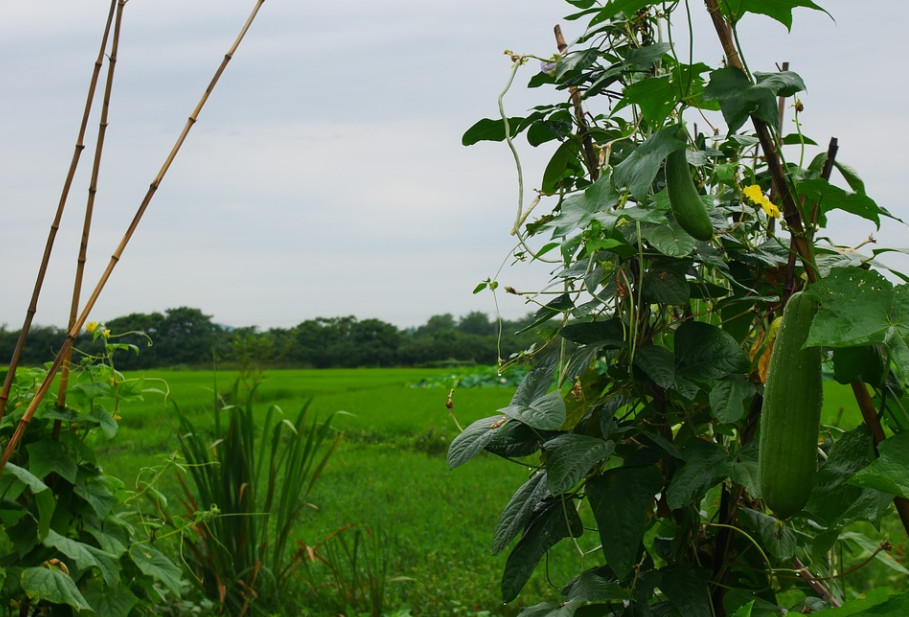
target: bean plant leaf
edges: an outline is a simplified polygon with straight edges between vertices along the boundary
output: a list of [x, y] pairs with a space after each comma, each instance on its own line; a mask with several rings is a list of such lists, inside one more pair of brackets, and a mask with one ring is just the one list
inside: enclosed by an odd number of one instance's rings
[[146, 544], [133, 544], [128, 551], [132, 560], [142, 573], [153, 578], [162, 584], [173, 593], [179, 596], [182, 570], [157, 549]]
[[709, 394], [709, 398], [712, 415], [722, 424], [734, 424], [744, 417], [746, 412], [745, 400], [754, 394], [754, 387], [748, 379], [742, 375], [730, 375], [724, 379], [717, 381]]
[[558, 498], [549, 502], [537, 511], [531, 523], [508, 557], [501, 583], [503, 601], [507, 603], [515, 599], [530, 577], [543, 555], [558, 542], [567, 537], [579, 537], [583, 532], [583, 524], [575, 508]]
[[36, 602], [44, 601], [52, 603], [67, 605], [78, 611], [91, 610], [90, 606], [70, 576], [57, 568], [39, 567], [32, 567], [23, 569], [20, 579], [20, 583], [28, 598]]
[[620, 467], [609, 470], [587, 482], [587, 497], [596, 520], [606, 562], [620, 579], [626, 577], [640, 558], [642, 549], [642, 537], [646, 528], [648, 515], [653, 506], [654, 495], [663, 488], [662, 473], [654, 466], [642, 467]]
[[674, 220], [672, 225], [662, 224], [641, 224], [643, 238], [662, 254], [668, 257], [687, 257], [697, 247], [698, 241], [682, 229]]
[[686, 305], [690, 298], [691, 291], [686, 276], [687, 264], [665, 264], [654, 266], [646, 271], [643, 281], [643, 293], [646, 299], [652, 303], [675, 305]]
[[664, 347], [657, 345], [647, 345], [636, 349], [633, 362], [635, 367], [642, 371], [658, 386], [665, 389], [669, 389], [675, 386], [676, 382], [675, 373], [675, 361], [673, 353]]
[[74, 491], [77, 495], [86, 501], [100, 518], [106, 517], [117, 501], [108, 483], [117, 482], [112, 477], [80, 471], [76, 483]]
[[875, 489], [887, 494], [900, 496], [909, 500], [909, 433], [904, 432], [887, 438], [878, 445], [879, 457], [866, 467], [858, 472], [849, 480], [849, 484], [865, 488]]
[[659, 586], [675, 607], [680, 615], [687, 617], [712, 617], [714, 613], [710, 601], [710, 594], [708, 586], [709, 575], [705, 569], [697, 567], [689, 563], [676, 563], [660, 569], [660, 579]]
[[129, 617], [132, 610], [140, 600], [128, 589], [122, 585], [114, 586], [95, 584], [95, 581], [90, 581], [85, 596], [88, 601], [95, 610], [96, 614], [106, 617]]
[[544, 171], [540, 189], [544, 193], [557, 193], [562, 187], [563, 181], [578, 174], [582, 171], [578, 156], [578, 145], [573, 141], [566, 141], [561, 144], [551, 158]]
[[536, 507], [549, 496], [546, 480], [546, 472], [537, 472], [523, 485], [514, 494], [500, 516], [493, 538], [492, 551], [494, 555], [499, 554], [517, 534], [523, 530], [532, 519]]
[[574, 323], [563, 327], [560, 331], [562, 337], [573, 342], [586, 345], [595, 345], [602, 347], [620, 348], [624, 346], [624, 331], [620, 319], [614, 317], [613, 319], [589, 322]]
[[560, 391], [556, 390], [538, 397], [526, 405], [514, 404], [498, 410], [507, 416], [515, 419], [533, 428], [540, 430], [555, 430], [561, 427], [566, 419], [566, 407]]
[[746, 508], [742, 508], [738, 510], [739, 515], [749, 528], [757, 533], [761, 540], [761, 544], [767, 549], [770, 554], [781, 560], [787, 561], [792, 559], [795, 555], [797, 540], [794, 530], [789, 526], [780, 525], [776, 518], [757, 511]]
[[582, 192], [567, 197], [562, 203], [559, 212], [543, 227], [552, 230], [553, 237], [561, 237], [576, 229], [585, 228], [597, 213], [610, 209], [619, 202], [619, 196], [613, 185], [610, 174], [605, 174]]
[[497, 428], [504, 419], [503, 415], [498, 415], [477, 420], [468, 426], [451, 441], [447, 456], [447, 461], [450, 469], [454, 469], [472, 459], [495, 437]]
[[610, 0], [590, 22], [591, 26], [611, 20], [621, 13], [629, 17], [644, 7], [650, 4], [652, 0]]
[[[506, 136], [505, 123], [503, 119], [490, 119], [486, 118], [478, 121], [466, 131], [462, 137], [462, 145], [467, 146], [473, 145], [481, 141], [504, 141]], [[509, 129], [512, 136], [516, 134], [524, 119], [523, 117], [512, 117], [508, 119]]]
[[548, 489], [554, 495], [559, 495], [568, 491], [587, 475], [595, 464], [609, 457], [615, 448], [615, 442], [591, 436], [573, 433], [565, 433], [544, 443], [543, 448], [547, 455], [546, 464]]
[[721, 379], [731, 374], [748, 372], [750, 365], [750, 361], [747, 355], [732, 336], [720, 328], [704, 322], [691, 321], [681, 324], [676, 331], [674, 341], [677, 374], [688, 379], [699, 380], [712, 380]]
[[670, 508], [674, 510], [699, 502], [706, 490], [715, 484], [725, 475], [728, 465], [728, 458], [726, 452], [713, 443], [700, 439], [691, 439], [682, 450], [682, 455], [685, 461], [684, 465], [674, 473], [667, 491], [667, 501]]
[[616, 166], [614, 172], [614, 180], [616, 187], [627, 187], [636, 200], [644, 200], [663, 162], [670, 153], [685, 147], [685, 143], [678, 138], [678, 127], [672, 126], [656, 132], [641, 144], [623, 161]]
[[[576, 600], [584, 602], [607, 602], [616, 601], [623, 602], [631, 599], [630, 593], [614, 580], [610, 580], [602, 576], [598, 572], [606, 568], [595, 568], [583, 572], [573, 581], [569, 584], [567, 596], [568, 600]], [[607, 575], [611, 577], [611, 572]]]

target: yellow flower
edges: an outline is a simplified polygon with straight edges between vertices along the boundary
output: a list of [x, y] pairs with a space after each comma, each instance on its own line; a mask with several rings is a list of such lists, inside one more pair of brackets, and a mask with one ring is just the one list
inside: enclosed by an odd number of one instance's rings
[[110, 329], [106, 328], [102, 330], [102, 336], [106, 338], [110, 335]]
[[98, 328], [99, 324], [98, 322], [90, 322], [85, 325], [85, 330], [89, 333], [94, 333], [97, 328]]
[[743, 194], [756, 205], [760, 205], [766, 215], [773, 218], [778, 218], [781, 216], [779, 208], [770, 201], [763, 193], [761, 189], [758, 185], [751, 185], [742, 189]]
[[764, 199], [765, 199], [762, 191], [759, 185], [751, 185], [742, 189], [743, 194], [747, 197], [753, 202], [759, 204]]

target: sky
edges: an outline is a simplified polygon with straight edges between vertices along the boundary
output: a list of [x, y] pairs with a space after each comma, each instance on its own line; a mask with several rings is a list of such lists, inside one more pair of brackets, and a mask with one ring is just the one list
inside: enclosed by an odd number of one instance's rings
[[[517, 196], [515, 165], [504, 143], [461, 146], [461, 134], [479, 118], [498, 116], [496, 100], [511, 71], [504, 49], [547, 57], [554, 52], [553, 25], [561, 24], [569, 41], [580, 34], [581, 23], [563, 20], [572, 7], [558, 0], [389, 0], [314, 2], [267, 0], [193, 127], [91, 314], [92, 321], [180, 306], [195, 307], [227, 326], [289, 327], [318, 316], [374, 317], [401, 327], [418, 326], [437, 313], [497, 312], [491, 293], [471, 294], [477, 283], [498, 273], [501, 284], [527, 291], [546, 287], [549, 272], [544, 265], [508, 265]], [[0, 323], [14, 330], [22, 324], [74, 145], [109, 3], [102, 0], [5, 0], [0, 3], [0, 254], [4, 268]], [[840, 140], [839, 160], [857, 168], [876, 202], [909, 221], [904, 189], [907, 84], [904, 78], [909, 4], [896, 0], [859, 3], [848, 0], [818, 1], [833, 15], [797, 8], [792, 32], [762, 16], [747, 16], [738, 28], [751, 70], [771, 71], [783, 60], [806, 81], [804, 131], [824, 146], [832, 135]], [[170, 149], [254, 5], [254, 0], [131, 0], [126, 4], [97, 193], [83, 299], [93, 288]], [[97, 110], [90, 120], [84, 152], [57, 239], [34, 322], [66, 325], [98, 121]], [[845, 215], [831, 218], [831, 234], [838, 243], [855, 245], [873, 233], [881, 246], [909, 247], [907, 227], [886, 220], [879, 233], [870, 222]], [[509, 115], [523, 115], [530, 106], [560, 101], [561, 93], [523, 88], [538, 66], [524, 66], [504, 102]], [[716, 65], [723, 56], [700, 2], [692, 2], [696, 58]], [[536, 186], [553, 144], [535, 150], [519, 141], [528, 184]], [[498, 294], [498, 309], [506, 319], [522, 316], [535, 308], [520, 298]], [[909, 263], [895, 257], [891, 264], [909, 271]], [[684, 28], [678, 28], [676, 41], [686, 45]]]

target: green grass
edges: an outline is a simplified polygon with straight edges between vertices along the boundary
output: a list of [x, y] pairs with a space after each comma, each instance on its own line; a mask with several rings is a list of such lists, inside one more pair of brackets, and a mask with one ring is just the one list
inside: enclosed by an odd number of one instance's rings
[[[517, 613], [517, 606], [500, 607], [499, 582], [507, 553], [492, 557], [489, 548], [498, 515], [515, 490], [526, 480], [528, 469], [485, 454], [451, 472], [444, 457], [448, 445], [458, 431], [445, 406], [448, 388], [415, 388], [410, 386], [423, 378], [447, 375], [446, 370], [287, 370], [266, 372], [258, 387], [261, 413], [271, 405], [278, 405], [291, 416], [309, 399], [320, 418], [337, 411], [345, 411], [334, 424], [346, 437], [310, 497], [315, 507], [294, 539], [314, 547], [335, 530], [352, 523], [361, 523], [383, 533], [388, 540], [386, 551], [390, 575], [409, 577], [413, 581], [396, 583], [388, 589], [386, 609], [409, 607], [415, 617], [471, 615], [482, 609], [505, 615]], [[148, 371], [128, 377], [142, 379], [144, 387], [168, 391], [167, 397], [153, 391], [123, 407], [120, 433], [102, 455], [103, 464], [130, 485], [150, 468], [160, 468], [178, 451], [171, 403], [175, 402], [199, 424], [210, 422], [214, 388], [227, 392], [238, 374], [229, 372], [217, 373], [217, 385], [211, 372]], [[462, 426], [492, 414], [511, 400], [511, 388], [458, 389], [454, 395], [454, 413]], [[849, 387], [826, 381], [823, 423], [851, 429], [862, 421]], [[577, 551], [571, 543], [562, 542], [550, 562], [551, 580], [561, 583], [583, 568]], [[559, 598], [557, 588], [549, 584], [541, 567], [522, 595], [524, 605]], [[170, 471], [163, 476], [159, 484], [171, 495], [178, 489]], [[587, 549], [594, 538], [581, 538]]]

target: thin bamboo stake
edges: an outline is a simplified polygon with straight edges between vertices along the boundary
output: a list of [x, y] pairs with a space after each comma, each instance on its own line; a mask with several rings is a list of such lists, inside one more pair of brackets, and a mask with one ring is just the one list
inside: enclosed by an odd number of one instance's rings
[[[127, 0], [118, 0], [117, 8], [107, 74], [93, 164], [89, 186], [80, 245], [77, 262], [68, 326], [70, 330], [76, 322], [83, 280], [95, 200], [104, 142], [108, 125], [108, 116], [115, 69], [116, 65], [123, 11]], [[69, 349], [63, 359], [61, 375], [56, 405], [59, 409], [65, 407], [69, 379], [71, 355], [72, 349]], [[54, 427], [54, 436], [58, 435], [61, 421], [57, 420]]]
[[94, 98], [114, 15], [117, 0], [112, 0], [98, 56], [95, 62], [83, 115], [71, 163], [62, 189], [55, 216], [52, 223], [30, 302], [22, 328], [11, 358], [0, 396], [0, 420], [4, 414], [10, 391], [26, 340], [33, 320], [55, 239], [69, 193], [84, 146], [83, 141]]
[[226, 54], [167, 157], [158, 174], [153, 180], [134, 217], [82, 311], [69, 331], [44, 380], [36, 392], [5, 449], [0, 460], [0, 474], [15, 451], [39, 405], [46, 394], [56, 373], [60, 369], [63, 359], [72, 347], [76, 337], [81, 330], [97, 300], [112, 273], [156, 191], [180, 149], [203, 107], [225, 69], [248, 30], [265, 0], [256, 0], [255, 5], [235, 41]]
[[[812, 282], [817, 281], [817, 273], [810, 244], [805, 233], [800, 214], [786, 180], [779, 156], [766, 125], [762, 120], [751, 117], [772, 177], [780, 192], [784, 207], [784, 215], [793, 238], [796, 250], [804, 263], [807, 277]], [[733, 40], [730, 27], [721, 12], [717, 0], [705, 0], [705, 4], [713, 22], [729, 65], [745, 70]], [[860, 381], [855, 381], [851, 385], [864, 419], [874, 437], [875, 445], [884, 438], [884, 432], [866, 384]], [[901, 497], [894, 497], [894, 504], [907, 535], [909, 535], [909, 501]]]

